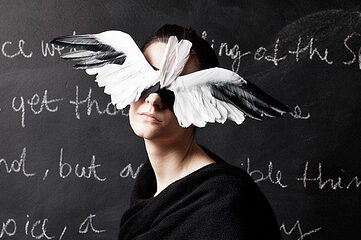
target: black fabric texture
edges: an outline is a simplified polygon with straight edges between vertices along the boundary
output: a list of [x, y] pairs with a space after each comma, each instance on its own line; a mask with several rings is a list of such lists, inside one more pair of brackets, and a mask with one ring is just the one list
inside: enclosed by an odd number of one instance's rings
[[156, 191], [156, 180], [154, 172], [148, 159], [138, 174], [130, 201], [130, 207], [121, 218], [119, 240], [188, 240], [235, 240], [266, 239], [275, 240], [282, 239], [278, 224], [271, 208], [267, 200], [251, 177], [244, 171], [227, 163], [209, 151], [204, 149], [209, 156], [217, 162], [207, 165], [174, 182], [153, 198]]

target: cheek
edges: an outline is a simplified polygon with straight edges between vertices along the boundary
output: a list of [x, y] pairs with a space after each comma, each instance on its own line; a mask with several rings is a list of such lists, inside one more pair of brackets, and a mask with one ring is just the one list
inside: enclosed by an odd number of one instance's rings
[[184, 132], [185, 128], [184, 128], [180, 126], [176, 117], [173, 112], [169, 111], [167, 115], [168, 122], [167, 123], [167, 128], [170, 135], [182, 135]]
[[131, 126], [133, 130], [134, 132], [137, 126], [137, 111], [140, 105], [140, 102], [138, 101], [136, 102], [131, 103], [129, 111], [129, 121]]
[[182, 129], [182, 128], [178, 123], [178, 121], [175, 115], [173, 115], [175, 114], [169, 111], [168, 120], [169, 118], [169, 124], [172, 128], [177, 129]]

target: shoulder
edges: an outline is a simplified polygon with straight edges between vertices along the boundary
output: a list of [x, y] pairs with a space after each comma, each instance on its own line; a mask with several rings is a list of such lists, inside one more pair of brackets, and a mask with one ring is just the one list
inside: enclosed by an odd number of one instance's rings
[[235, 200], [240, 201], [245, 201], [252, 200], [252, 197], [259, 197], [264, 198], [264, 197], [259, 188], [252, 178], [243, 170], [237, 167], [232, 165], [225, 162], [216, 162], [208, 165], [195, 174], [195, 178], [189, 178], [190, 181], [194, 180], [193, 184], [196, 184], [194, 190], [198, 191], [202, 191], [212, 196], [216, 199], [219, 198], [223, 198], [226, 196], [230, 197]]
[[[264, 238], [277, 239], [281, 239], [278, 223], [271, 207], [268, 201], [257, 185], [249, 175], [243, 170], [230, 164], [223, 162], [218, 162], [210, 165], [198, 174], [197, 184], [188, 195], [197, 200], [191, 204], [197, 206], [194, 211], [198, 216], [206, 216], [209, 221], [205, 225], [210, 224], [209, 228], [216, 225], [220, 227], [231, 236], [250, 236], [244, 239], [260, 239]], [[236, 230], [233, 226], [238, 226]]]
[[[225, 161], [217, 155], [212, 152], [205, 147], [201, 146], [202, 150], [212, 159], [216, 162], [214, 165], [209, 167], [209, 169], [205, 169], [208, 171], [204, 171], [204, 180], [203, 184], [212, 186], [214, 184], [219, 185], [219, 184], [223, 185], [227, 185], [230, 187], [236, 187], [237, 189], [258, 188], [254, 181], [245, 171], [240, 168], [230, 164]], [[227, 191], [227, 188], [222, 188]]]

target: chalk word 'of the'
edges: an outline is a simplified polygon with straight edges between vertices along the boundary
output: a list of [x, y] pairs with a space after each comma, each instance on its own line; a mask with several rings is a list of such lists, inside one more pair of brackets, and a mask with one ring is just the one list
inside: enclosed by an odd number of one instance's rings
[[[81, 167], [79, 163], [75, 165], [74, 173], [76, 177], [81, 178], [86, 178], [88, 179], [93, 178], [97, 180], [102, 182], [106, 180], [107, 179], [106, 177], [102, 178], [98, 176], [96, 168], [101, 167], [101, 164], [95, 164], [95, 155], [92, 155], [92, 157], [90, 165], [86, 171], [86, 167]], [[69, 163], [64, 162], [63, 159], [63, 148], [60, 149], [59, 166], [59, 176], [64, 179], [68, 177], [73, 171], [73, 166]]]
[[[252, 58], [253, 60], [258, 61], [264, 60], [270, 62], [275, 66], [278, 66], [281, 62], [294, 55], [295, 63], [299, 62], [301, 56], [305, 57], [313, 61], [315, 57], [329, 65], [335, 64], [333, 63], [335, 62], [329, 59], [329, 51], [326, 47], [322, 52], [315, 44], [316, 38], [313, 36], [308, 36], [306, 40], [302, 39], [302, 36], [300, 35], [293, 49], [287, 47], [285, 55], [279, 57], [281, 39], [277, 38], [271, 50], [263, 46], [258, 47], [255, 51], [246, 50], [241, 52], [239, 44], [230, 45], [226, 42], [222, 42], [216, 46], [214, 38], [211, 41], [211, 47], [217, 52], [219, 56], [225, 55], [233, 60], [231, 68], [236, 74], [240, 68], [241, 60], [246, 57]], [[352, 59], [342, 61], [342, 64], [347, 65], [358, 64], [359, 69], [361, 69], [361, 46], [358, 50], [354, 50], [349, 47], [349, 41], [353, 40], [358, 37], [361, 38], [361, 34], [354, 32], [344, 37], [343, 44], [345, 49], [352, 57]], [[207, 31], [203, 31], [202, 36], [205, 40], [208, 36]]]
[[24, 147], [20, 156], [20, 158], [19, 160], [15, 159], [16, 160], [11, 161], [11, 165], [6, 159], [2, 158], [0, 160], [0, 173], [1, 175], [2, 169], [5, 169], [5, 171], [7, 174], [16, 173], [20, 173], [20, 172], [26, 177], [31, 177], [36, 175], [36, 173], [28, 173], [26, 170], [26, 148]]
[[[247, 158], [246, 171], [254, 180], [256, 183], [264, 181], [268, 181], [272, 183], [273, 184], [280, 186], [282, 188], [286, 188], [289, 186], [281, 182], [282, 180], [282, 173], [279, 169], [273, 176], [273, 163], [270, 161], [268, 165], [268, 169], [267, 173], [265, 173], [258, 169], [252, 170], [251, 171], [250, 160], [251, 159]], [[244, 165], [242, 162], [240, 164], [242, 168]]]
[[[309, 163], [310, 162], [306, 161], [303, 173], [303, 177], [297, 178], [298, 181], [302, 181], [304, 189], [308, 187], [308, 183], [316, 183], [318, 188], [322, 190], [323, 189], [327, 186], [334, 190], [343, 189], [358, 188], [361, 186], [361, 181], [358, 176], [354, 176], [351, 180], [345, 182], [345, 180], [341, 178], [343, 177], [338, 176], [336, 180], [331, 178], [325, 179], [323, 179], [322, 174], [322, 164], [318, 162], [318, 172], [317, 177], [310, 177], [309, 174]], [[340, 172], [345, 172], [342, 168]]]

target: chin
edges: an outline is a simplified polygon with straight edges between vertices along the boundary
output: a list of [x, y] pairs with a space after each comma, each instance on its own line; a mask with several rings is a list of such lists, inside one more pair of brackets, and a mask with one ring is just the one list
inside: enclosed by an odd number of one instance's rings
[[158, 127], [150, 124], [131, 124], [131, 126], [135, 134], [140, 137], [146, 139], [150, 140], [158, 138], [164, 136], [164, 131]]

